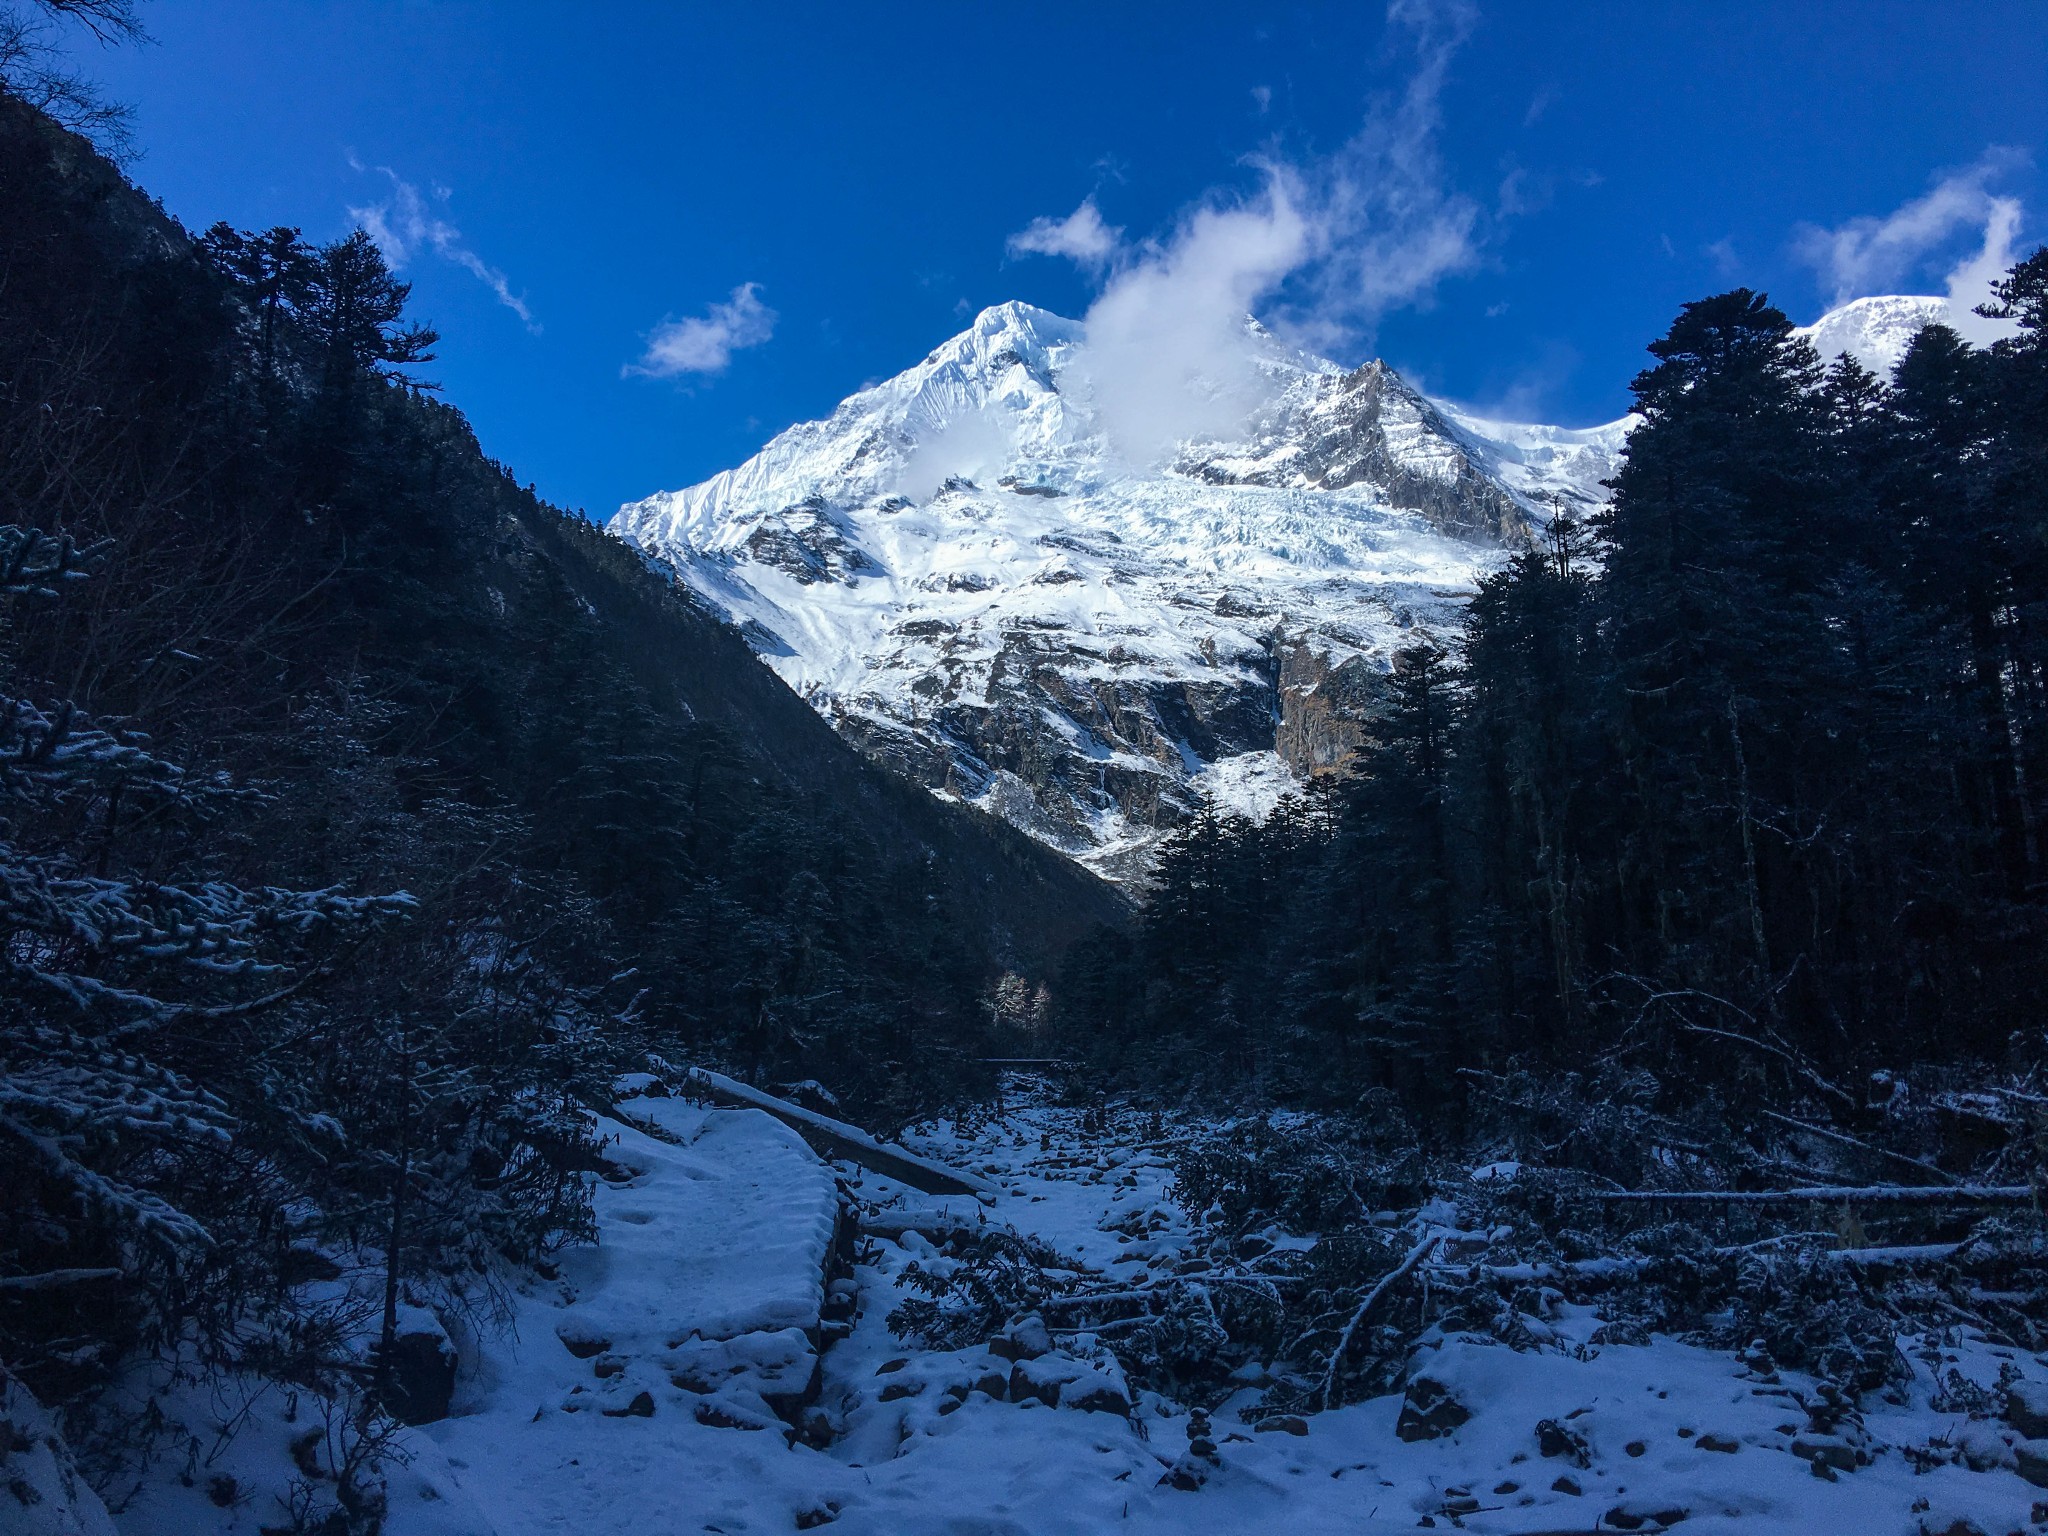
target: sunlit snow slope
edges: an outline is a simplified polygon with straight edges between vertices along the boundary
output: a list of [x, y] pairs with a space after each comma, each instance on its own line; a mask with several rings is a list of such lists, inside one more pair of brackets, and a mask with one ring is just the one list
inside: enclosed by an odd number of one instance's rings
[[[1117, 376], [1095, 366], [1082, 324], [1014, 302], [993, 308], [910, 370], [849, 398], [828, 419], [790, 427], [747, 462], [699, 485], [622, 507], [611, 528], [673, 569], [711, 606], [743, 628], [769, 665], [864, 750], [940, 793], [981, 805], [1117, 880], [1141, 876], [1161, 833], [1208, 804], [1260, 813], [1299, 777], [1340, 764], [1362, 741], [1400, 648], [1448, 632], [1475, 579], [1559, 511], [1580, 515], [1602, 501], [1630, 420], [1579, 430], [1481, 420], [1426, 399], [1380, 362], [1347, 372], [1246, 323], [1240, 433], [1185, 442], [1161, 464], [1126, 456], [1103, 424], [1129, 414], [1130, 401], [1104, 398]], [[1859, 300], [1810, 329], [1825, 354], [1847, 349], [1887, 365], [1941, 300]]]

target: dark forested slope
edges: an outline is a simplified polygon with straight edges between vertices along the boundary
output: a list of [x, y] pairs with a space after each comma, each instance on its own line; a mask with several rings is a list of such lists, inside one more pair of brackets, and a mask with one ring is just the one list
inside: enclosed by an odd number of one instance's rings
[[[1106, 886], [998, 823], [937, 801], [863, 762], [728, 633], [613, 539], [523, 490], [421, 378], [436, 338], [404, 315], [406, 293], [362, 234], [316, 249], [289, 230], [187, 234], [79, 139], [0, 92], [0, 1277], [0, 1359], [51, 1404], [82, 1410], [118, 1362], [154, 1348], [350, 1391], [354, 1340], [389, 1332], [402, 1299], [473, 1306], [500, 1260], [530, 1258], [586, 1227], [584, 1116], [609, 1071], [654, 1053], [717, 1058], [768, 1080], [817, 1077], [878, 1118], [935, 1105], [978, 1083], [990, 992], [1008, 972], [1045, 975], [1070, 935], [1123, 910]], [[338, 1276], [318, 1308], [301, 1288], [309, 1275]]]

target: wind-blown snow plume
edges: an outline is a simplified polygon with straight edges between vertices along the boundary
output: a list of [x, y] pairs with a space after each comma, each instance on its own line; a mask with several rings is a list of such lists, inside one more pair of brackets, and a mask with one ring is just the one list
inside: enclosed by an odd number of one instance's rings
[[1441, 279], [1473, 266], [1479, 256], [1480, 212], [1475, 202], [1452, 188], [1437, 146], [1442, 96], [1451, 60], [1474, 26], [1477, 11], [1465, 0], [1393, 0], [1388, 12], [1391, 35], [1409, 40], [1415, 67], [1400, 95], [1375, 107], [1361, 131], [1330, 161], [1308, 168], [1322, 240], [1319, 261], [1305, 275], [1306, 298], [1281, 314], [1301, 341], [1325, 348], [1350, 338], [1393, 308], [1427, 303]]
[[1966, 230], [1981, 231], [1979, 247], [1947, 270], [1944, 281], [1953, 325], [1967, 340], [1980, 344], [2011, 333], [2010, 325], [1976, 316], [1973, 310], [1989, 296], [1990, 284], [2013, 264], [2023, 209], [2018, 198], [1994, 194], [1988, 185], [2022, 159], [2016, 151], [1993, 148], [1971, 166], [1939, 176], [1929, 191], [1883, 216], [1860, 216], [1830, 229], [1806, 224], [1796, 233], [1794, 249], [1829, 286], [1835, 306], [1863, 296], [1894, 291], [1926, 268]]
[[[536, 335], [540, 330], [523, 296], [512, 292], [507, 275], [487, 263], [463, 241], [459, 230], [433, 211], [419, 189], [385, 166], [375, 168], [391, 182], [391, 197], [381, 202], [348, 209], [349, 214], [372, 238], [394, 269], [404, 267], [421, 249], [428, 249], [474, 275]], [[434, 188], [435, 200], [445, 202], [450, 195], [447, 188]]]
[[1478, 256], [1480, 213], [1476, 204], [1450, 187], [1436, 144], [1447, 68], [1475, 19], [1467, 0], [1393, 0], [1388, 9], [1389, 39], [1411, 59], [1406, 85], [1375, 105], [1358, 134], [1328, 157], [1295, 162], [1274, 151], [1251, 159], [1261, 183], [1251, 195], [1211, 194], [1163, 238], [1122, 248], [1090, 198], [1064, 220], [1040, 218], [1009, 244], [1013, 253], [1059, 254], [1109, 274], [1088, 316], [1089, 372], [1098, 411], [1114, 443], [1133, 460], [1152, 459], [1181, 439], [1228, 432], [1241, 425], [1256, 390], [1258, 348], [1244, 321], [1249, 311], [1270, 301], [1270, 318], [1294, 340], [1323, 351], [1357, 341], [1393, 308], [1427, 302], [1441, 278], [1472, 266]]
[[778, 315], [759, 300], [759, 283], [748, 282], [733, 289], [727, 301], [710, 305], [705, 315], [665, 320], [650, 333], [642, 358], [621, 370], [625, 374], [671, 379], [686, 374], [715, 375], [724, 371], [737, 351], [762, 344], [771, 338]]

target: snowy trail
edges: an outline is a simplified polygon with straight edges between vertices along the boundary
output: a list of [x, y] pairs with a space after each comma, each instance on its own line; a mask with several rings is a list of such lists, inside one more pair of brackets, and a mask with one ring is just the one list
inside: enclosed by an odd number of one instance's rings
[[[1145, 1393], [1125, 1416], [1120, 1376], [1086, 1337], [1055, 1337], [1046, 1356], [1014, 1363], [983, 1350], [913, 1351], [887, 1330], [907, 1266], [948, 1263], [925, 1232], [989, 1220], [1042, 1238], [1109, 1283], [1133, 1283], [1200, 1258], [1202, 1235], [1172, 1203], [1158, 1126], [1135, 1116], [1084, 1127], [1077, 1111], [1033, 1104], [974, 1127], [933, 1126], [915, 1149], [995, 1181], [996, 1203], [928, 1196], [848, 1166], [835, 1170], [869, 1214], [902, 1237], [872, 1239], [852, 1277], [859, 1294], [850, 1334], [823, 1353], [817, 1402], [839, 1433], [821, 1449], [791, 1438], [766, 1401], [809, 1369], [835, 1178], [788, 1130], [757, 1112], [642, 1100], [621, 1110], [671, 1139], [625, 1130], [614, 1154], [632, 1177], [598, 1191], [605, 1245], [564, 1262], [561, 1280], [519, 1298], [516, 1337], [492, 1341], [453, 1418], [421, 1432], [407, 1483], [425, 1491], [393, 1506], [392, 1536], [455, 1531], [531, 1536], [568, 1532], [747, 1533], [817, 1528], [876, 1536], [1044, 1536], [1101, 1531], [1371, 1533], [1434, 1527], [1506, 1534], [1661, 1528], [1682, 1514], [1686, 1532], [1944, 1533], [1965, 1516], [1989, 1536], [2027, 1529], [2033, 1501], [2048, 1496], [2010, 1470], [2010, 1447], [1978, 1445], [1983, 1472], [1950, 1463], [1919, 1472], [1903, 1448], [1986, 1431], [1929, 1409], [1937, 1369], [1996, 1379], [1997, 1351], [1955, 1347], [1918, 1362], [1915, 1388], [1901, 1407], [1871, 1400], [1822, 1459], [1867, 1463], [1824, 1481], [1792, 1447], [1808, 1423], [1796, 1400], [1813, 1382], [1757, 1374], [1735, 1358], [1670, 1341], [1593, 1345], [1601, 1320], [1588, 1309], [1560, 1306], [1537, 1350], [1451, 1335], [1420, 1351], [1417, 1367], [1469, 1405], [1471, 1417], [1443, 1438], [1405, 1443], [1394, 1434], [1401, 1399], [1387, 1397], [1309, 1418], [1304, 1433], [1254, 1431], [1225, 1405], [1212, 1415], [1216, 1456], [1192, 1490], [1165, 1479], [1189, 1460], [1186, 1410]], [[1547, 1419], [1569, 1428], [1565, 1454], [1545, 1458], [1537, 1427]], [[1061, 1383], [1060, 1404], [1018, 1400], [1042, 1381]], [[2012, 1367], [2048, 1381], [2048, 1366], [2023, 1356]], [[677, 1360], [695, 1360], [698, 1378], [677, 1386]]]

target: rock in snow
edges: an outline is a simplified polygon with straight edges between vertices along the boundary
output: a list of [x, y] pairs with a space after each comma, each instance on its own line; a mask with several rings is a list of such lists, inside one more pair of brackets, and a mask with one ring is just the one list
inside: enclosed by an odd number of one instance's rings
[[14, 1536], [115, 1536], [115, 1526], [97, 1492], [85, 1481], [53, 1416], [5, 1369], [0, 1367], [0, 1528]]

